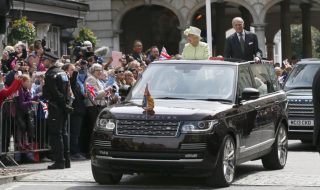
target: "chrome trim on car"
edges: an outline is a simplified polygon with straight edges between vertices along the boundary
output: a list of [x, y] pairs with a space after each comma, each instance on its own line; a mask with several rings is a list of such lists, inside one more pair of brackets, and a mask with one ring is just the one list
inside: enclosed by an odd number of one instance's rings
[[95, 157], [99, 159], [109, 160], [118, 161], [125, 161], [142, 162], [162, 162], [166, 163], [168, 162], [183, 163], [188, 162], [190, 163], [197, 162], [195, 163], [204, 161], [202, 160], [204, 159], [184, 159], [172, 160], [168, 160], [152, 159], [142, 159], [126, 158], [116, 158], [108, 156], [106, 156], [96, 155]]
[[207, 147], [206, 143], [187, 143], [189, 144], [184, 143], [180, 145], [180, 149], [183, 150], [193, 150], [206, 149]]
[[275, 139], [275, 138], [271, 138], [273, 139], [270, 139], [266, 141], [259, 143], [253, 146], [247, 148], [243, 146], [244, 147], [240, 147], [240, 153], [243, 153], [254, 149], [259, 148], [262, 146], [269, 144], [273, 145], [272, 144], [274, 143]]
[[93, 145], [96, 146], [107, 147], [111, 147], [111, 141], [96, 140], [93, 140]]
[[311, 130], [290, 130], [289, 128], [289, 132], [293, 132], [304, 133], [313, 133], [314, 130], [313, 129]]

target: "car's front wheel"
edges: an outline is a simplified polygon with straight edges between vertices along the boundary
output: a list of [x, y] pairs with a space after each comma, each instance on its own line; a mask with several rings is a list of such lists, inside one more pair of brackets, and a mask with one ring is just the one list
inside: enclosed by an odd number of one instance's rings
[[262, 161], [264, 168], [271, 170], [283, 169], [286, 164], [288, 151], [288, 139], [286, 127], [285, 128], [284, 124], [281, 124], [278, 130], [275, 140], [274, 144], [273, 144], [271, 152], [262, 158]]
[[108, 185], [115, 184], [119, 183], [122, 177], [122, 174], [112, 174], [99, 172], [95, 167], [95, 166], [90, 167], [92, 168], [92, 173], [94, 178], [96, 182], [102, 185]]
[[219, 154], [219, 156], [216, 167], [212, 174], [208, 177], [207, 178], [207, 183], [209, 186], [224, 187], [229, 187], [232, 182], [234, 178], [235, 174], [236, 165], [235, 146], [235, 142], [233, 138], [229, 135], [227, 135], [224, 139], [222, 148]]

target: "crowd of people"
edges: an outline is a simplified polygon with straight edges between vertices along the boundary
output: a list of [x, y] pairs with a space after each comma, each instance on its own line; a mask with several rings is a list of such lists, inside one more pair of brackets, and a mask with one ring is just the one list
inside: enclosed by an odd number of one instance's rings
[[[164, 56], [168, 60], [171, 56], [161, 54], [157, 46], [153, 46], [144, 52], [142, 42], [136, 39], [132, 46], [132, 52], [125, 54], [118, 60], [113, 60], [111, 56], [106, 62], [99, 52], [107, 50], [103, 48], [95, 51], [91, 41], [84, 41], [80, 46], [75, 48], [73, 57], [64, 55], [60, 58], [56, 57], [45, 44], [44, 40], [37, 40], [28, 47], [23, 43], [19, 42], [13, 46], [6, 46], [2, 54], [1, 62], [0, 95], [0, 104], [6, 98], [14, 100], [15, 110], [15, 150], [26, 150], [30, 149], [35, 138], [35, 124], [33, 112], [34, 107], [45, 112], [43, 102], [47, 102], [49, 109], [49, 116], [44, 118], [48, 119], [50, 144], [53, 151], [55, 163], [47, 168], [52, 169], [61, 169], [70, 167], [70, 160], [82, 160], [90, 157], [90, 135], [94, 127], [97, 116], [102, 108], [121, 102], [121, 88], [131, 88], [141, 76], [148, 65]], [[238, 33], [227, 39], [228, 45], [225, 52], [227, 58], [248, 59], [253, 60], [262, 58], [261, 52], [257, 46], [256, 35], [243, 30], [243, 20], [239, 16], [231, 22]], [[190, 27], [185, 32], [188, 42], [185, 46], [182, 55], [172, 56], [172, 59], [209, 59], [211, 55], [207, 44], [201, 41], [201, 30], [195, 27]], [[275, 63], [276, 74], [280, 83], [284, 81], [292, 68], [291, 64], [285, 64], [281, 67]], [[242, 39], [242, 35], [236, 36], [240, 32], [248, 40], [252, 38], [255, 46], [246, 47], [245, 44], [238, 46], [234, 44], [234, 39]], [[65, 126], [66, 120], [65, 116], [70, 112], [70, 155], [66, 140], [67, 134]], [[60, 129], [49, 125], [60, 125]], [[114, 66], [113, 61], [120, 63]]]
[[[131, 54], [124, 55], [119, 59], [120, 64], [115, 67], [112, 66], [112, 58], [105, 62], [103, 58], [99, 56], [99, 50], [95, 52], [91, 42], [85, 41], [79, 49], [75, 51], [73, 59], [68, 56], [64, 56], [57, 58], [44, 44], [42, 40], [37, 40], [29, 47], [20, 42], [13, 46], [5, 46], [1, 59], [0, 104], [6, 99], [12, 99], [15, 107], [14, 112], [10, 117], [14, 116], [15, 124], [14, 128], [15, 134], [15, 150], [21, 151], [25, 151], [32, 148], [32, 144], [35, 140], [35, 131], [38, 126], [35, 120], [33, 112], [36, 110], [43, 110], [43, 102], [47, 103], [49, 108], [49, 118], [45, 118], [50, 120], [50, 115], [54, 115], [52, 109], [56, 101], [53, 97], [58, 97], [66, 100], [62, 109], [70, 114], [70, 150], [71, 156], [64, 154], [64, 160], [80, 160], [89, 158], [90, 154], [89, 150], [90, 136], [94, 126], [97, 115], [102, 108], [120, 102], [121, 98], [119, 89], [132, 87], [139, 78], [150, 63], [159, 59], [159, 48], [153, 45], [145, 54], [143, 51], [143, 46], [142, 42], [138, 40], [133, 43]], [[59, 96], [59, 92], [64, 94], [57, 83], [57, 94], [53, 91], [55, 83], [48, 79], [50, 70], [53, 66], [57, 69], [56, 74], [62, 70], [67, 78], [61, 82], [61, 89], [64, 88], [63, 84], [66, 80], [67, 88], [66, 95]], [[50, 142], [51, 148], [55, 147], [58, 142]], [[65, 134], [66, 132], [62, 130], [55, 133]], [[49, 127], [48, 133], [53, 133]], [[5, 151], [9, 147], [3, 147]], [[53, 121], [49, 121], [48, 126]], [[57, 160], [54, 156], [52, 159]], [[52, 61], [53, 65], [49, 65]], [[65, 122], [65, 118], [61, 119]], [[56, 165], [51, 169], [55, 169]]]

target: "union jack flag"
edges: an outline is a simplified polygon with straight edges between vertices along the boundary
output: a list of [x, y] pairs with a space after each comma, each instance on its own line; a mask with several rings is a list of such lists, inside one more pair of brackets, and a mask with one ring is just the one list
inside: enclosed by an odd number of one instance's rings
[[167, 52], [166, 48], [164, 47], [163, 47], [160, 54], [159, 60], [166, 60], [171, 58], [171, 57]]
[[87, 89], [87, 92], [89, 92], [92, 98], [95, 99], [97, 95], [96, 90], [94, 87], [87, 83], [86, 85]]
[[42, 101], [40, 101], [40, 103], [42, 106], [42, 107], [44, 114], [44, 115], [47, 120], [49, 112], [48, 111], [48, 104]]

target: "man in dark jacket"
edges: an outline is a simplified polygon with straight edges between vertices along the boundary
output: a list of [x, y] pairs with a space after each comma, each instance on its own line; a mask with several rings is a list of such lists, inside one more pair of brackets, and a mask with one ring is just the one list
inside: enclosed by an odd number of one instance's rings
[[313, 142], [320, 154], [320, 138], [319, 140], [320, 134], [319, 136], [320, 130], [320, 68], [316, 73], [313, 80], [312, 89], [313, 100], [314, 110], [315, 119], [314, 120], [314, 129]]
[[46, 68], [49, 68], [45, 74], [45, 84], [43, 87], [43, 97], [48, 101], [48, 105], [49, 116], [47, 121], [48, 129], [48, 133], [50, 141], [50, 145], [54, 156], [55, 163], [49, 166], [48, 165], [48, 169], [59, 169], [70, 168], [70, 159], [68, 141], [67, 127], [66, 124], [67, 114], [69, 110], [68, 104], [69, 96], [69, 83], [67, 74], [62, 70], [54, 65], [56, 61], [57, 61], [58, 57], [50, 52], [45, 52], [43, 56], [43, 62]]
[[224, 57], [227, 58], [231, 58], [249, 61], [255, 60], [256, 62], [262, 59], [262, 51], [259, 49], [258, 44], [258, 40], [256, 34], [244, 30], [244, 22], [242, 18], [241, 17], [237, 17], [232, 20], [232, 25], [236, 32], [227, 38], [225, 46]]

